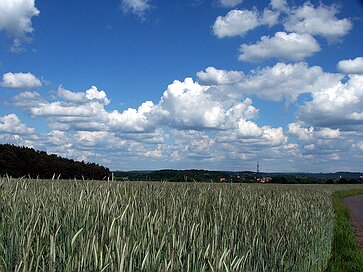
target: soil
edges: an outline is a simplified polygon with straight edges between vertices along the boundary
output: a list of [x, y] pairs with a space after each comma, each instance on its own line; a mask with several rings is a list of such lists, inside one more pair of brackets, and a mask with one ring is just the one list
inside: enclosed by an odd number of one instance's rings
[[357, 195], [359, 196], [354, 196], [343, 198], [343, 202], [347, 205], [351, 215], [351, 220], [355, 231], [357, 235], [359, 244], [362, 251], [363, 251], [363, 195]]

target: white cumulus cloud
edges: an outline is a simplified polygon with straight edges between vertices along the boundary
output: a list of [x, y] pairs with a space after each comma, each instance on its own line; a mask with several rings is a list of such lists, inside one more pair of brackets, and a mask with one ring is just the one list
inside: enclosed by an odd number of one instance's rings
[[203, 83], [215, 85], [219, 85], [232, 84], [236, 83], [240, 81], [244, 78], [245, 74], [241, 71], [230, 71], [217, 69], [214, 67], [208, 67], [204, 70], [206, 71], [201, 71], [197, 73], [197, 76], [200, 80]]
[[287, 143], [288, 138], [284, 135], [283, 130], [281, 127], [275, 128], [273, 128], [269, 126], [263, 126], [262, 129], [263, 129], [263, 133], [262, 138], [266, 140], [268, 144], [276, 146], [281, 145], [283, 145]]
[[243, 137], [257, 137], [262, 135], [263, 131], [260, 127], [258, 127], [256, 123], [242, 119], [238, 122], [238, 127], [240, 135]]
[[273, 66], [257, 69], [250, 74], [245, 74], [241, 71], [232, 71], [220, 70], [213, 67], [209, 67], [205, 70], [197, 73], [199, 80], [205, 84], [214, 85], [217, 93], [226, 95], [230, 97], [239, 98], [245, 95], [255, 95], [263, 99], [275, 101], [280, 101], [285, 99], [290, 103], [295, 101], [300, 94], [309, 93], [332, 86], [340, 81], [344, 77], [339, 74], [333, 74], [324, 72], [320, 66], [309, 67], [306, 63], [302, 62], [289, 64], [279, 62]]
[[[16, 96], [12, 100], [13, 105], [21, 107], [29, 111], [33, 117], [47, 117], [49, 126], [54, 130], [64, 130], [107, 131], [121, 133], [151, 133], [159, 128], [166, 127], [184, 130], [226, 130], [238, 127], [238, 122], [241, 118], [250, 119], [257, 116], [258, 111], [252, 104], [252, 100], [248, 98], [236, 98], [222, 99], [221, 93], [215, 92], [215, 88], [195, 82], [190, 77], [182, 81], [175, 80], [168, 87], [156, 105], [151, 101], [144, 102], [137, 108], [129, 108], [123, 111], [115, 110], [109, 111], [104, 107], [110, 102], [104, 91], [100, 91], [94, 86], [84, 92], [73, 92], [60, 86], [56, 94], [58, 99], [54, 101], [48, 101], [44, 99], [36, 92], [24, 92]], [[228, 72], [229, 79], [239, 75]]]
[[177, 80], [170, 84], [164, 93], [157, 107], [163, 123], [172, 128], [201, 130], [208, 129], [228, 129], [232, 127], [236, 127], [238, 120], [242, 118], [249, 119], [254, 118], [257, 114], [258, 110], [252, 106], [252, 100], [247, 98], [241, 102], [237, 99], [226, 101], [222, 101], [221, 95], [217, 92], [213, 92], [213, 87], [201, 85], [190, 78], [186, 78], [183, 82]]
[[190, 78], [186, 78], [184, 82], [176, 80], [171, 84], [170, 84], [160, 100], [159, 106], [163, 109], [165, 121], [169, 126], [174, 127], [195, 129], [208, 128], [219, 128], [225, 121], [225, 112], [222, 104], [208, 95], [207, 91], [208, 87], [199, 84], [195, 82]]
[[352, 28], [352, 24], [350, 20], [346, 18], [340, 19], [337, 18], [336, 15], [339, 11], [336, 5], [328, 6], [321, 4], [317, 7], [315, 7], [309, 2], [305, 2], [303, 6], [298, 7], [291, 10], [284, 24], [285, 30], [293, 32], [304, 33], [312, 35], [319, 35], [324, 37], [331, 41], [339, 39], [345, 36]]
[[244, 37], [247, 32], [264, 25], [271, 27], [277, 24], [281, 24], [284, 28], [284, 32], [277, 32], [274, 37], [264, 36], [259, 41], [254, 44], [242, 44], [240, 49], [241, 53], [239, 59], [245, 61], [261, 61], [270, 58], [274, 58], [288, 60], [302, 60], [307, 57], [312, 55], [320, 50], [320, 46], [314, 36], [321, 36], [326, 38], [329, 42], [340, 41], [351, 30], [353, 25], [351, 20], [347, 18], [338, 18], [339, 9], [337, 5], [328, 6], [321, 3], [319, 6], [314, 6], [309, 0], [300, 6], [289, 6], [287, 0], [271, 0], [269, 4], [263, 11], [259, 11], [255, 6], [253, 9], [234, 9], [230, 11], [224, 16], [217, 17], [213, 26], [213, 34], [219, 38], [239, 36]]
[[238, 36], [244, 36], [248, 31], [253, 29], [260, 25], [258, 12], [253, 10], [252, 11], [248, 10], [231, 10], [224, 16], [218, 16], [213, 26], [213, 31], [215, 35], [219, 38]]
[[218, 142], [235, 143], [235, 144], [239, 143], [246, 146], [250, 151], [256, 148], [276, 146], [280, 146], [286, 144], [288, 139], [284, 134], [282, 127], [274, 128], [270, 126], [265, 126], [259, 127], [255, 122], [241, 118], [238, 123], [238, 127], [234, 130], [227, 131], [223, 131], [218, 134], [216, 138]]
[[89, 89], [84, 92], [73, 92], [65, 89], [61, 86], [60, 86], [57, 91], [57, 96], [65, 100], [66, 101], [68, 101], [76, 103], [81, 103], [89, 101], [97, 101], [104, 105], [109, 105], [110, 101], [107, 97], [106, 93], [102, 90], [99, 91], [96, 86], [93, 86]]
[[[143, 132], [155, 129], [155, 124], [153, 123], [153, 119], [152, 112], [155, 108], [153, 102], [147, 101], [140, 105], [138, 109], [130, 108], [122, 112], [115, 110], [107, 114], [108, 121], [110, 126], [112, 130], [128, 132]], [[158, 119], [158, 116], [153, 116], [157, 119]]]
[[342, 60], [338, 62], [337, 67], [340, 72], [346, 74], [363, 74], [363, 57], [358, 57], [354, 59]]
[[262, 36], [260, 41], [254, 44], [242, 44], [240, 48], [240, 53], [239, 60], [243, 61], [247, 61], [254, 62], [272, 58], [288, 60], [302, 60], [307, 57], [312, 55], [320, 50], [320, 46], [318, 42], [310, 35], [306, 34], [290, 33], [282, 32], [278, 32], [272, 37], [266, 36]]
[[300, 106], [297, 113], [300, 119], [317, 126], [325, 126], [329, 127], [333, 126], [342, 127], [352, 125], [358, 126], [363, 124], [363, 75], [351, 75], [346, 82], [337, 82], [331, 86], [311, 93], [312, 99], [313, 100], [305, 102], [302, 106]]
[[314, 136], [314, 129], [313, 127], [307, 128], [305, 128], [301, 126], [303, 124], [299, 123], [290, 123], [288, 126], [288, 131], [290, 135], [292, 135], [298, 139], [302, 141], [307, 141], [311, 140]]
[[41, 82], [37, 77], [30, 73], [14, 73], [8, 72], [3, 75], [3, 79], [1, 83], [1, 86], [7, 88], [22, 89], [26, 89], [37, 88], [43, 85], [42, 84]]
[[0, 133], [14, 134], [19, 135], [34, 134], [36, 129], [27, 127], [24, 123], [22, 123], [18, 116], [15, 114], [9, 114], [2, 117], [0, 117]]
[[28, 34], [33, 32], [32, 22], [31, 21], [34, 16], [38, 16], [40, 12], [35, 6], [35, 0], [0, 0], [0, 31], [3, 30], [12, 38], [14, 39], [14, 43], [12, 47], [13, 51], [21, 51], [21, 43], [29, 40]]
[[24, 91], [26, 92], [22, 92], [14, 97], [13, 98], [10, 103], [12, 105], [26, 109], [28, 109], [39, 106], [42, 103], [46, 103], [46, 100], [37, 92], [36, 92]]
[[239, 36], [244, 37], [247, 32], [256, 28], [257, 27], [265, 25], [271, 27], [279, 23], [279, 19], [282, 11], [286, 10], [286, 5], [285, 1], [277, 0], [279, 1], [271, 1], [270, 5], [261, 12], [254, 8], [250, 10], [246, 9], [234, 9], [230, 11], [224, 16], [219, 16], [217, 17], [213, 26], [213, 34], [219, 38]]
[[[67, 130], [72, 128], [78, 130], [100, 130], [108, 128], [108, 113], [104, 107], [110, 102], [104, 91], [98, 91], [96, 87], [92, 86], [90, 89], [84, 92], [72, 92], [61, 87], [59, 87], [57, 92], [58, 100], [51, 102], [44, 100], [37, 97], [38, 103], [35, 100], [32, 107], [23, 107], [30, 111], [31, 115], [35, 117], [47, 117], [51, 128], [55, 130]], [[18, 97], [15, 102], [20, 103], [22, 97]]]
[[295, 123], [290, 123], [288, 126], [288, 130], [289, 134], [301, 141], [307, 142], [308, 141], [314, 141], [318, 139], [335, 139], [340, 137], [341, 133], [339, 129], [324, 128], [320, 128], [316, 129], [313, 127], [304, 127], [302, 122], [299, 122]]
[[338, 138], [341, 134], [339, 129], [323, 128], [322, 128], [317, 132], [317, 136], [320, 138], [333, 139]]

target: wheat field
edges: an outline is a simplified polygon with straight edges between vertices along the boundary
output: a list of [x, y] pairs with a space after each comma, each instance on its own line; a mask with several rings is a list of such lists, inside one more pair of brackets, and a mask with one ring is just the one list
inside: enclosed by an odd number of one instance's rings
[[208, 184], [186, 183], [181, 184], [159, 183], [135, 183], [80, 181], [43, 181], [12, 179], [1, 179], [0, 184], [0, 271], [272, 271], [321, 271], [326, 267], [330, 254], [333, 231], [333, 214], [331, 202], [331, 193], [336, 187], [332, 186], [220, 184]]

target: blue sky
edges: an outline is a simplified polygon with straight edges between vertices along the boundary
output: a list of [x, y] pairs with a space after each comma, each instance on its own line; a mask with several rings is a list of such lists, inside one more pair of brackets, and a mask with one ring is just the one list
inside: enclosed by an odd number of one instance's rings
[[190, 168], [228, 170], [254, 170], [259, 159], [262, 171], [362, 171], [363, 147], [363, 5], [361, 1], [285, 1], [213, 0], [163, 1], [149, 0], [77, 1], [5, 0], [0, 2], [0, 142], [27, 146], [75, 159], [99, 163], [116, 170], [175, 168], [180, 169]]

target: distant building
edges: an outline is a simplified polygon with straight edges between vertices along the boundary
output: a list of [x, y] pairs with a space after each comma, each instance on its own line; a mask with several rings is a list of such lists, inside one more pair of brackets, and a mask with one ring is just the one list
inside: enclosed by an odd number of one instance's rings
[[262, 178], [257, 178], [257, 182], [258, 181], [262, 183], [266, 183], [270, 181], [271, 181], [272, 178], [270, 177], [260, 177]]
[[227, 181], [226, 180], [226, 178], [222, 177], [218, 180], [221, 182]]

